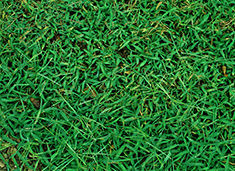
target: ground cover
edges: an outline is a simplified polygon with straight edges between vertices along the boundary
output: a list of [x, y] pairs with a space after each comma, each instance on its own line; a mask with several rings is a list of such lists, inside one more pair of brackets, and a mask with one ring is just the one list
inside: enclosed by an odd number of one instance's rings
[[235, 164], [234, 153], [234, 45], [234, 2], [229, 0], [169, 0], [165, 1], [147, 0], [105, 0], [101, 1], [73, 0], [1, 0], [0, 5], [0, 170], [12, 169], [33, 170], [89, 170], [232, 170]]

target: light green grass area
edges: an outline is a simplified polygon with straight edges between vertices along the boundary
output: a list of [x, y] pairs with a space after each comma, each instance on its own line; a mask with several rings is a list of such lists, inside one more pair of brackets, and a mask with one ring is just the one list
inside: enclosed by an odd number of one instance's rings
[[91, 0], [0, 0], [0, 170], [118, 170], [206, 170], [234, 170], [235, 162], [235, 127], [234, 118], [235, 95], [234, 82], [235, 60], [234, 56], [235, 26], [235, 1], [229, 0]]

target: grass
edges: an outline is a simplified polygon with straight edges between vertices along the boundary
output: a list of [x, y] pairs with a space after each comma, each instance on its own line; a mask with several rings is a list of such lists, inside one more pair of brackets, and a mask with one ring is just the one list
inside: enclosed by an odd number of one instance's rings
[[234, 1], [226, 0], [165, 0], [161, 1], [153, 0], [105, 0], [101, 1], [73, 0], [2, 0], [0, 4], [0, 170], [130, 170], [234, 170], [235, 161], [234, 150], [234, 108], [235, 102], [234, 93], [234, 32]]

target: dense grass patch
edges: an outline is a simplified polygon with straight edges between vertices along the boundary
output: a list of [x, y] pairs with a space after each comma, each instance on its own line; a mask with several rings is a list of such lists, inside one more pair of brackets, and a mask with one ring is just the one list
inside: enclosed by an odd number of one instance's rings
[[233, 170], [235, 165], [234, 148], [234, 106], [235, 102], [234, 93], [234, 39], [234, 2], [227, 0], [169, 0], [165, 1], [149, 0], [100, 0], [1, 0], [0, 5], [0, 169], [47, 170], [75, 169], [82, 170], [206, 170], [214, 169], [221, 170]]

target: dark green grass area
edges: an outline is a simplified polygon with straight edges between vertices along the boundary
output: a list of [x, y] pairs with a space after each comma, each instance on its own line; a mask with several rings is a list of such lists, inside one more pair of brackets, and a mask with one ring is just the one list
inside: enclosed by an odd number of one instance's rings
[[169, 0], [160, 2], [156, 0], [92, 0], [1, 0], [0, 5], [0, 170], [63, 170], [211, 170], [233, 170], [235, 163], [234, 118], [235, 92], [234, 85], [235, 55], [234, 45], [235, 3], [231, 0]]

